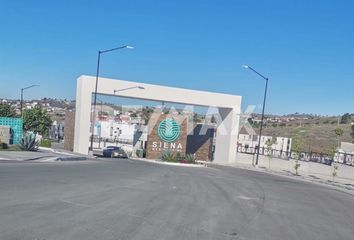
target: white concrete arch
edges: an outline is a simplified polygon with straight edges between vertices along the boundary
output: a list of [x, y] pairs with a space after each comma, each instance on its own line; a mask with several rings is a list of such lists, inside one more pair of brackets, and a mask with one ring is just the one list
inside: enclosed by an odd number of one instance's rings
[[[222, 121], [218, 124], [215, 148], [215, 162], [230, 162], [235, 161], [241, 102], [242, 96], [187, 89], [179, 88], [135, 82], [104, 78], [100, 77], [97, 92], [100, 94], [112, 95], [147, 100], [160, 101], [201, 106], [209, 106], [218, 108]], [[92, 95], [95, 89], [95, 77], [82, 75], [77, 80], [76, 104], [75, 123], [74, 146], [74, 152], [87, 154], [89, 146], [89, 136]], [[124, 89], [127, 88], [133, 88], [127, 91], [122, 91], [114, 94], [114, 89]], [[141, 86], [145, 89], [143, 90], [133, 87]]]

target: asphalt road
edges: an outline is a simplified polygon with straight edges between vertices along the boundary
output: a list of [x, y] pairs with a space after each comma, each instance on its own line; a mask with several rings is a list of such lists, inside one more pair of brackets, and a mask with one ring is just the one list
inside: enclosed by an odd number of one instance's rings
[[131, 160], [114, 159], [99, 162], [57, 163], [0, 163], [0, 240], [28, 239], [33, 240], [55, 239], [72, 240], [141, 239], [155, 240], [180, 239], [220, 239], [305, 240], [318, 239], [323, 240], [354, 239], [354, 197], [345, 193], [317, 185], [262, 173], [230, 168], [194, 168], [160, 165]]

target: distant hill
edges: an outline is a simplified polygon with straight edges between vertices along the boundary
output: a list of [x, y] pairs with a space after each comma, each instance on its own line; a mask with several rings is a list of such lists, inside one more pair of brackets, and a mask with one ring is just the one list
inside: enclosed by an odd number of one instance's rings
[[[281, 116], [281, 118], [287, 119], [288, 118], [295, 118], [291, 121], [277, 122], [266, 122], [263, 132], [263, 135], [278, 137], [293, 137], [297, 135], [302, 139], [302, 150], [307, 152], [328, 153], [333, 146], [337, 146], [338, 142], [334, 130], [337, 128], [341, 128], [344, 132], [339, 141], [348, 142], [353, 142], [352, 131], [352, 121], [354, 121], [354, 114], [348, 114], [340, 117], [330, 116], [332, 117], [322, 116], [317, 116], [309, 114], [294, 114], [292, 115]], [[251, 124], [257, 133], [259, 130], [259, 124]], [[241, 129], [241, 133], [246, 133], [245, 129]]]

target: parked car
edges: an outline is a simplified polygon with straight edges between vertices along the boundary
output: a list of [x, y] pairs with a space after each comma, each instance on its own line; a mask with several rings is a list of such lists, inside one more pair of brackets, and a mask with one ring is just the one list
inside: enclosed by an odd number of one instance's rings
[[128, 157], [126, 153], [122, 148], [115, 146], [110, 146], [106, 147], [103, 151], [103, 156], [106, 157], [111, 157], [111, 158], [115, 157], [122, 158], [126, 158]]

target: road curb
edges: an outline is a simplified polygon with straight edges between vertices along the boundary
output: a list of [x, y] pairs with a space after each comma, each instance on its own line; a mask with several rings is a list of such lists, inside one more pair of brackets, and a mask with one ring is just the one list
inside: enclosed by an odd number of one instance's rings
[[169, 162], [159, 161], [152, 159], [153, 160], [148, 160], [140, 158], [130, 158], [128, 159], [135, 160], [145, 162], [153, 163], [163, 165], [175, 166], [186, 167], [206, 167], [205, 165], [197, 164], [193, 164], [179, 163]]
[[57, 156], [56, 161], [83, 161], [88, 159], [85, 157], [78, 156], [76, 157], [58, 157]]
[[26, 163], [35, 162], [52, 162], [71, 161], [84, 161], [88, 159], [85, 157], [78, 156], [72, 157], [58, 157], [52, 156], [54, 157], [47, 157], [43, 158], [39, 157], [34, 159], [6, 159], [2, 158], [0, 159], [0, 163], [15, 163], [28, 162]]

